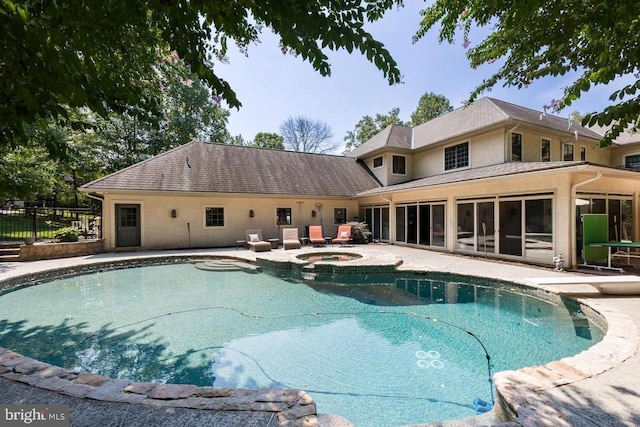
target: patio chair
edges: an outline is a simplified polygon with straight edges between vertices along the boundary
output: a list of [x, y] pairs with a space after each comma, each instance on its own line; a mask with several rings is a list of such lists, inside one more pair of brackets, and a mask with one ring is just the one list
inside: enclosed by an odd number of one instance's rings
[[300, 249], [301, 245], [300, 241], [298, 237], [298, 228], [285, 228], [282, 230], [283, 250], [292, 249]]
[[262, 237], [261, 230], [257, 229], [247, 229], [246, 232], [246, 241], [249, 249], [255, 252], [262, 252], [271, 250], [271, 243], [263, 240]]
[[309, 226], [309, 241], [315, 246], [324, 246], [325, 244], [325, 239], [323, 235], [322, 226]]
[[332, 242], [335, 244], [339, 244], [344, 245], [348, 244], [351, 240], [351, 226], [347, 225], [340, 225], [338, 229], [337, 236], [336, 238], [333, 238]]

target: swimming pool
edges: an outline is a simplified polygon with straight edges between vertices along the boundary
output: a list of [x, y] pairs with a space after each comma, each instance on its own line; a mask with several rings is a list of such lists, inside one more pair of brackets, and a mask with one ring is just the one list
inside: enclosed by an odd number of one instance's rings
[[116, 270], [55, 281], [0, 296], [0, 345], [50, 363], [133, 380], [245, 387], [291, 387], [306, 390], [316, 401], [319, 413], [335, 413], [350, 419], [356, 426], [398, 425], [472, 416], [474, 398], [491, 398], [486, 353], [469, 333], [473, 333], [487, 349], [493, 372], [544, 363], [585, 350], [603, 337], [603, 331], [588, 320], [572, 300], [547, 301], [518, 288], [482, 282], [465, 284], [430, 276], [403, 274], [387, 282], [370, 279], [365, 283], [353, 278], [342, 283], [306, 282], [264, 274], [201, 271], [188, 264]]

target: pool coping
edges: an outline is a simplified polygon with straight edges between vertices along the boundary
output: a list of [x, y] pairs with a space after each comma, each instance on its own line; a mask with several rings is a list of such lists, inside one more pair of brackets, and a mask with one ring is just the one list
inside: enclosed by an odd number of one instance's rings
[[[199, 409], [244, 408], [236, 411], [254, 410], [274, 412], [280, 426], [298, 425], [311, 426], [318, 425], [315, 403], [304, 391], [296, 390], [287, 395], [282, 389], [240, 389], [239, 395], [218, 396], [209, 388], [171, 384], [158, 389], [150, 383], [137, 383], [68, 370], [22, 356], [8, 349], [0, 348], [0, 377], [48, 390], [54, 390], [67, 395], [99, 400]], [[640, 334], [637, 325], [625, 314], [618, 311], [602, 300], [580, 298], [580, 288], [575, 299], [606, 321], [607, 331], [602, 341], [579, 354], [540, 366], [528, 367], [513, 371], [499, 371], [493, 376], [496, 393], [496, 413], [500, 419], [522, 425], [540, 425], [545, 420], [551, 425], [568, 425], [561, 412], [552, 407], [544, 394], [548, 391], [594, 377], [613, 368], [634, 355], [640, 346]], [[163, 257], [171, 260], [224, 258], [234, 258], [259, 262], [260, 258], [280, 262], [298, 254], [278, 254], [270, 257], [263, 254], [234, 254], [229, 250], [223, 255], [219, 252], [203, 254], [130, 254], [128, 258], [103, 262], [94, 260], [84, 264], [81, 258], [75, 267], [80, 271], [111, 263], [123, 268], [126, 263], [132, 265], [144, 259], [157, 264]], [[379, 265], [386, 265], [390, 262], [401, 271], [433, 271], [428, 268], [418, 268], [398, 262], [398, 256], [379, 257], [374, 261]], [[554, 292], [534, 278], [524, 278], [511, 281], [525, 286]], [[28, 274], [1, 280], [0, 285], [24, 279]], [[42, 268], [39, 272], [64, 271], [68, 268]], [[362, 257], [358, 262], [372, 261], [371, 257]], [[475, 275], [491, 279], [491, 275]], [[31, 278], [38, 277], [33, 270]]]

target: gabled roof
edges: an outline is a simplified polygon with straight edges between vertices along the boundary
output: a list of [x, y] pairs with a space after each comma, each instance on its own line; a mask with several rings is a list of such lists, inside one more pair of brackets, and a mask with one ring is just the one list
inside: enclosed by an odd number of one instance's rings
[[356, 159], [341, 156], [325, 155], [200, 142], [192, 142], [84, 185], [80, 188], [89, 192], [110, 191], [157, 191], [180, 192], [233, 193], [279, 195], [305, 195], [351, 197], [360, 192], [381, 186]]
[[555, 170], [583, 165], [587, 165], [590, 163], [583, 161], [559, 161], [555, 162], [516, 162], [504, 163], [454, 172], [450, 172], [411, 181], [395, 185], [364, 191], [357, 196], [366, 196], [414, 189], [481, 179], [513, 175], [517, 174], [547, 170]]
[[470, 133], [497, 126], [513, 126], [518, 123], [524, 123], [546, 128], [555, 132], [562, 132], [572, 136], [576, 131], [579, 136], [598, 140], [602, 139], [602, 134], [588, 128], [583, 127], [580, 123], [556, 116], [488, 97], [484, 97], [474, 102], [440, 116], [413, 128], [404, 126], [392, 125], [386, 128], [352, 151], [347, 156], [361, 158], [384, 148], [418, 149], [466, 135]]
[[[613, 143], [615, 145], [623, 146], [624, 145], [635, 144], [640, 143], [640, 131], [635, 131], [631, 129], [626, 129], [620, 133]], [[589, 128], [603, 136], [612, 126], [601, 126], [595, 125]]]
[[411, 127], [393, 124], [388, 126], [370, 139], [356, 148], [347, 155], [350, 157], [354, 157], [359, 158], [384, 148], [393, 148], [407, 150], [411, 150], [412, 131]]
[[570, 134], [577, 132], [579, 136], [599, 140], [603, 136], [590, 129], [583, 127], [580, 123], [556, 116], [488, 97], [484, 97], [474, 102], [431, 120], [414, 128], [414, 135], [413, 148], [421, 148], [470, 133], [494, 126], [518, 122], [530, 124], [555, 131]]

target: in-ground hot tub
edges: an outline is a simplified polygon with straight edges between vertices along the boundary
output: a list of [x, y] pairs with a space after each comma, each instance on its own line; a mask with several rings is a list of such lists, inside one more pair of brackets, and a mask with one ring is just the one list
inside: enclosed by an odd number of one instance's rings
[[308, 261], [312, 263], [319, 262], [345, 262], [355, 260], [363, 257], [359, 254], [346, 252], [327, 252], [325, 253], [312, 253], [304, 254], [296, 256], [297, 259]]

